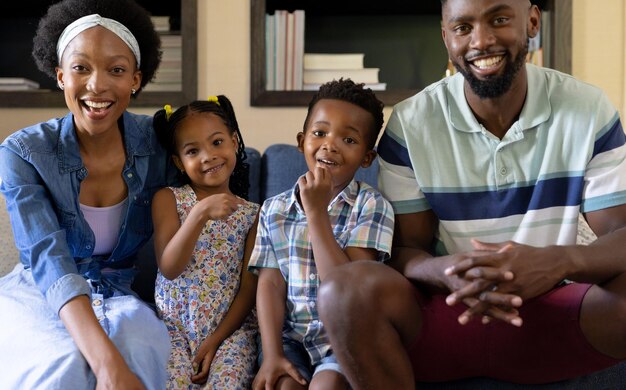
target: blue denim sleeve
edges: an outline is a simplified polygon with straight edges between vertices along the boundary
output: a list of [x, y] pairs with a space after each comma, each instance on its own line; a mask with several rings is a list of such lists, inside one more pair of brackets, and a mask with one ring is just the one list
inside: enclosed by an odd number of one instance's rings
[[77, 273], [77, 267], [67, 244], [65, 231], [61, 228], [55, 212], [50, 194], [36, 168], [26, 160], [27, 153], [18, 141], [8, 138], [0, 147], [0, 190], [5, 197], [17, 247], [20, 252], [20, 261], [32, 271], [33, 278], [53, 310], [58, 313], [61, 307], [71, 299], [80, 295], [90, 295], [90, 290], [86, 280]]

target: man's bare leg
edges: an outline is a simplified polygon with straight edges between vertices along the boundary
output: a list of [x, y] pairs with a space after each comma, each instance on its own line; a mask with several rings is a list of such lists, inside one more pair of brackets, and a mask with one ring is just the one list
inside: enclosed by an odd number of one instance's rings
[[626, 274], [622, 274], [601, 286], [592, 286], [586, 294], [582, 304], [580, 321], [582, 330], [592, 346], [602, 353], [617, 359], [626, 359]]

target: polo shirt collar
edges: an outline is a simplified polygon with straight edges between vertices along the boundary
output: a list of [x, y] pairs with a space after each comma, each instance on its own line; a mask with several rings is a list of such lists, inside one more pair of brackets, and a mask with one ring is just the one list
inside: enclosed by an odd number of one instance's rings
[[[528, 85], [527, 96], [518, 121], [517, 122], [522, 130], [531, 129], [548, 120], [551, 114], [551, 108], [544, 74], [536, 65], [526, 64]], [[468, 132], [481, 132], [481, 125], [476, 119], [464, 95], [464, 77], [460, 72], [449, 79], [446, 91], [446, 99], [448, 103], [448, 113], [452, 126], [459, 131]]]

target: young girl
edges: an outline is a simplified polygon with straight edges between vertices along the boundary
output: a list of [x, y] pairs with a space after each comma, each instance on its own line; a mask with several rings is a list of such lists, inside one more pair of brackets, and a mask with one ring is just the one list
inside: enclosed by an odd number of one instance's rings
[[246, 271], [249, 257], [254, 244], [258, 205], [241, 199], [247, 197], [248, 173], [243, 142], [231, 103], [224, 95], [204, 101], [196, 101], [171, 113], [169, 106], [155, 114], [154, 126], [160, 141], [170, 152], [175, 163], [189, 183], [181, 187], [167, 187], [156, 193], [152, 210], [155, 228], [155, 248], [159, 271], [156, 283], [155, 298], [158, 312], [165, 321], [171, 337], [172, 349], [168, 365], [168, 389], [194, 388], [193, 384], [206, 384], [205, 389], [248, 389], [255, 370], [257, 325], [254, 307], [257, 280], [254, 275]]

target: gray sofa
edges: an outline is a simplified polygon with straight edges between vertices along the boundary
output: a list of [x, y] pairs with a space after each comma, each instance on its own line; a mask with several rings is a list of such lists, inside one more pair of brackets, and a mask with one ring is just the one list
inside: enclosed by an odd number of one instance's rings
[[[291, 187], [299, 176], [307, 170], [303, 156], [294, 145], [276, 144], [268, 147], [262, 155], [254, 148], [247, 148], [248, 160], [250, 167], [250, 200], [260, 203], [264, 200]], [[474, 378], [458, 381], [442, 383], [418, 383], [418, 388], [431, 389], [535, 389], [626, 389], [626, 361], [614, 367], [595, 374], [567, 381], [542, 385], [520, 385], [484, 378]], [[139, 273], [134, 285], [135, 290], [145, 301], [153, 301], [153, 290], [156, 271], [151, 241], [140, 252]], [[4, 201], [0, 195], [0, 276], [9, 271], [17, 261], [17, 253], [13, 243]], [[376, 159], [374, 164], [366, 169], [359, 169], [356, 178], [376, 187], [377, 181], [378, 163]], [[587, 242], [595, 237], [582, 220], [579, 230], [579, 242]]]

